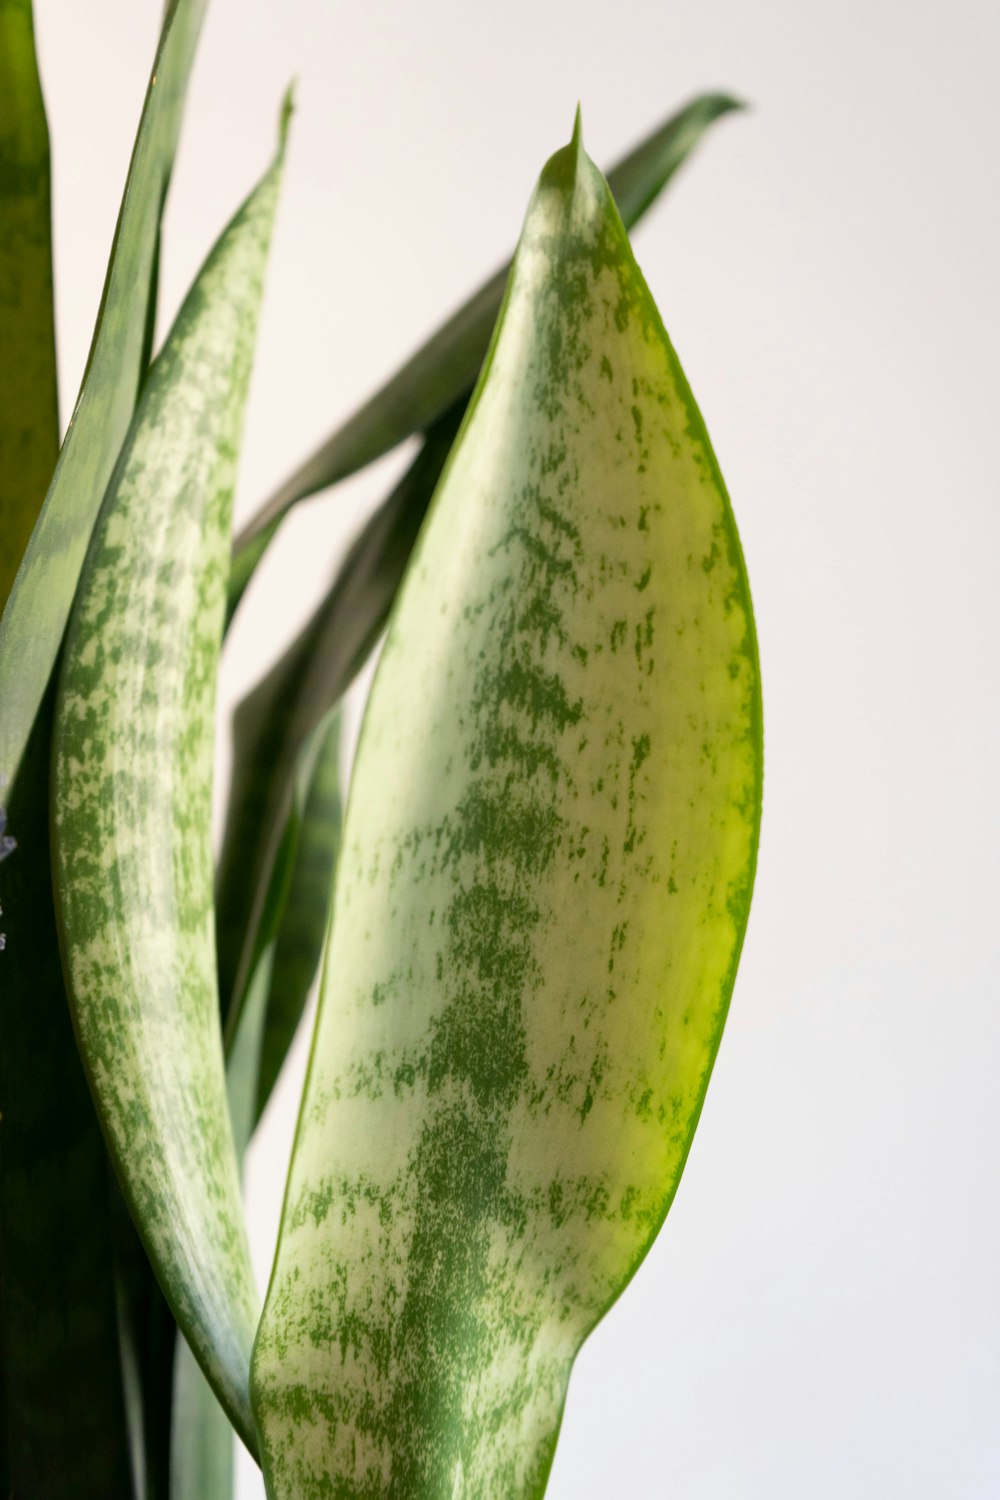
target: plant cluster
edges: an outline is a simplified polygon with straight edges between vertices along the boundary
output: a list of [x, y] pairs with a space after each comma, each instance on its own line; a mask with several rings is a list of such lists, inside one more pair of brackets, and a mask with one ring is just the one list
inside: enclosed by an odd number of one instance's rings
[[[285, 102], [275, 157], [211, 250], [160, 349], [153, 351], [160, 224], [205, 0], [170, 0], [145, 100], [82, 389], [61, 443], [57, 417], [47, 132], [28, 0], [0, 0], [0, 776], [0, 894], [7, 935], [0, 976], [0, 1485], [12, 1497], [200, 1497], [230, 1493], [233, 1430], [261, 1463], [270, 1496], [527, 1499], [544, 1493], [574, 1355], [645, 1255], [673, 1199], [700, 1112], [732, 989], [753, 883], [761, 794], [761, 700], [752, 612], [738, 536], [705, 428], [625, 236], [714, 121], [736, 106], [723, 95], [696, 98], [603, 177], [584, 151], [580, 126], [541, 172], [513, 259], [301, 465], [233, 542], [233, 489], [266, 263], [290, 121]], [[216, 677], [227, 626], [288, 510], [416, 436], [416, 458], [357, 538], [307, 625], [236, 711], [224, 843], [216, 866], [210, 842]], [[241, 1204], [240, 1169], [322, 966], [318, 1012], [270, 1289], [260, 1311]], [[338, 705], [383, 634], [385, 639], [343, 813]]]

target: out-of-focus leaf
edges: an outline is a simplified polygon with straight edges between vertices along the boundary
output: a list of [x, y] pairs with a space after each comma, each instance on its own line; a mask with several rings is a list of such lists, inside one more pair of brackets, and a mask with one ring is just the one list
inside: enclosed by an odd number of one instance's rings
[[699, 1117], [731, 993], [754, 877], [761, 792], [759, 672], [750, 599], [735, 521], [701, 418], [632, 253], [608, 188], [576, 136], [545, 168], [527, 217], [495, 337], [394, 611], [355, 757], [314, 1041], [269, 1293], [254, 1349], [252, 1390], [269, 1496], [392, 1494], [423, 1500], [462, 1493], [483, 1500], [537, 1500], [545, 1488], [574, 1355], [643, 1259], [672, 1201]]
[[67, 982], [82, 1057], [123, 1191], [173, 1313], [244, 1443], [253, 1451], [255, 1438], [247, 1400], [248, 1355], [256, 1320], [256, 1302], [224, 1083], [214, 945], [210, 824], [215, 681], [223, 620], [232, 494], [266, 258], [283, 158], [286, 109], [278, 158], [220, 238], [200, 273], [149, 376], [95, 528], [67, 637], [59, 684], [54, 740], [53, 839], [57, 908]]
[[299, 760], [308, 763], [300, 769], [300, 829], [285, 908], [276, 936], [269, 997], [260, 1052], [254, 1115], [255, 1126], [265, 1109], [302, 1016], [308, 995], [317, 973], [327, 928], [342, 817], [339, 716], [335, 709], [318, 725]]
[[0, 955], [0, 1492], [5, 1496], [44, 1496], [46, 1500], [132, 1500], [131, 1454], [119, 1356], [106, 1153], [78, 1055], [65, 996], [54, 923], [48, 849], [47, 752], [52, 696], [49, 692], [28, 747], [24, 769], [11, 793], [8, 825], [18, 839], [17, 853], [0, 861], [0, 900], [7, 943]]
[[53, 304], [49, 138], [35, 54], [31, 0], [0, 0], [0, 328], [0, 609], [1, 613], [54, 469], [58, 447], [58, 419]]
[[382, 631], [427, 506], [445, 462], [461, 416], [461, 409], [449, 412], [434, 425], [413, 465], [358, 537], [329, 592], [303, 630], [276, 665], [236, 709], [233, 730], [234, 760], [217, 886], [217, 922], [221, 992], [227, 1010], [227, 1032], [231, 1037], [250, 979], [262, 916], [285, 826], [302, 747], [361, 667]]
[[265, 1107], [299, 1023], [317, 970], [325, 936], [341, 823], [339, 711], [331, 710], [315, 728], [300, 750], [283, 836], [271, 873], [269, 889], [258, 930], [245, 1002], [231, 1024], [227, 1068], [227, 1082], [238, 1150], [247, 1143]]
[[173, 1413], [169, 1500], [229, 1500], [233, 1492], [235, 1460], [233, 1430], [228, 1418], [189, 1348], [182, 1340], [178, 1340], [174, 1364]]
[[207, 0], [173, 0], [164, 24], [130, 166], [94, 338], [81, 390], [43, 507], [15, 581], [0, 626], [0, 772], [13, 782], [59, 651], [91, 531], [132, 413], [144, 369], [147, 325], [160, 216], [173, 162], [187, 80]]
[[[229, 592], [230, 613], [234, 612], [253, 572], [288, 509], [301, 500], [353, 474], [416, 433], [425, 430], [454, 403], [467, 400], [480, 369], [497, 315], [510, 267], [507, 262], [463, 305], [364, 406], [339, 428], [275, 492], [236, 540]], [[728, 95], [715, 93], [698, 96], [656, 130], [610, 170], [608, 179], [627, 227], [631, 227], [648, 208], [715, 120], [742, 106]]]

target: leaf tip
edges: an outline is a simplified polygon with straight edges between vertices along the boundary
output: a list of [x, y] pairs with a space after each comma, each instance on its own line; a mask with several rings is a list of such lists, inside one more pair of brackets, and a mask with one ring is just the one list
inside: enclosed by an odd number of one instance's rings
[[293, 78], [287, 87], [282, 100], [279, 122], [279, 141], [278, 150], [279, 156], [283, 156], [286, 146], [290, 123], [295, 110], [295, 93], [297, 85], [297, 80]]
[[578, 102], [576, 110], [572, 135], [568, 144], [557, 151], [549, 159], [542, 172], [539, 186], [572, 192], [588, 166], [593, 167], [583, 145], [582, 109]]

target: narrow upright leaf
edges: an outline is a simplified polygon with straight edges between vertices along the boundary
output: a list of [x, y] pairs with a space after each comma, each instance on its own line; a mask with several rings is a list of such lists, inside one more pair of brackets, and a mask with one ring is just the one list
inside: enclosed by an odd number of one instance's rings
[[318, 968], [327, 928], [334, 873], [340, 840], [342, 813], [340, 770], [340, 714], [335, 708], [321, 721], [307, 745], [297, 789], [298, 832], [282, 917], [276, 933], [268, 999], [261, 1042], [252, 1124], [256, 1126], [268, 1102], [301, 1019]]
[[56, 891], [67, 981], [84, 1063], [125, 1195], [175, 1317], [244, 1442], [252, 1449], [255, 1441], [247, 1401], [248, 1356], [256, 1318], [256, 1296], [245, 1235], [236, 1160], [225, 1096], [215, 965], [210, 825], [215, 678], [223, 617], [233, 483], [264, 271], [284, 147], [277, 160], [226, 230], [200, 274], [150, 375], [98, 521], [67, 638], [59, 686], [54, 747], [53, 806]]
[[130, 1448], [119, 1353], [107, 1157], [77, 1052], [60, 969], [48, 851], [47, 786], [51, 689], [8, 805], [9, 829], [16, 830], [17, 849], [0, 863], [0, 929], [6, 930], [6, 945], [0, 955], [0, 1494], [51, 1500], [133, 1500]]
[[379, 1494], [404, 1500], [533, 1500], [544, 1492], [573, 1356], [645, 1255], [677, 1189], [719, 1042], [748, 913], [762, 788], [759, 683], [751, 604], [735, 524], [703, 423], [630, 249], [609, 190], [576, 138], [546, 166], [529, 211], [496, 336], [400, 595], [366, 715], [350, 793], [317, 1026], [270, 1289], [254, 1351], [253, 1396], [271, 1497]]
[[252, 963], [242, 1006], [230, 1016], [227, 1040], [227, 1083], [238, 1153], [242, 1154], [262, 1114], [300, 1020], [317, 971], [327, 926], [334, 868], [339, 847], [341, 816], [339, 757], [340, 727], [338, 710], [332, 710], [310, 734], [299, 755], [291, 805], [287, 813], [282, 841], [272, 868], [267, 896], [256, 932]]
[[35, 54], [31, 0], [0, 0], [0, 290], [0, 607], [2, 611], [54, 469], [58, 445], [58, 422], [52, 273], [49, 138]]
[[[230, 586], [230, 612], [234, 611], [256, 567], [289, 507], [351, 475], [416, 433], [425, 430], [456, 402], [467, 400], [480, 369], [501, 302], [510, 262], [499, 269], [413, 356], [374, 396], [340, 427], [290, 476], [236, 539]], [[641, 217], [715, 120], [742, 106], [726, 94], [705, 94], [694, 99], [637, 146], [609, 172], [608, 180], [628, 228]]]
[[286, 822], [306, 742], [361, 669], [383, 628], [423, 516], [448, 454], [461, 413], [455, 410], [435, 423], [417, 457], [384, 504], [361, 531], [329, 591], [306, 626], [267, 675], [237, 707], [233, 727], [234, 760], [218, 881], [217, 918], [221, 991], [230, 1035], [243, 1003], [259, 941], [258, 934], [278, 852], [286, 835]]
[[207, 0], [171, 0], [156, 56], [126, 184], [101, 305], [84, 380], [49, 490], [0, 624], [0, 772], [13, 783], [57, 656], [89, 539], [115, 460], [131, 419], [144, 366], [147, 325], [160, 216], [173, 162], [186, 86]]

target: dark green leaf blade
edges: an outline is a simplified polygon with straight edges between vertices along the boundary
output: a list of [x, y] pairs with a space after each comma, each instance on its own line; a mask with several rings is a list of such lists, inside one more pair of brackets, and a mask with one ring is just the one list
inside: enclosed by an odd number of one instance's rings
[[585, 155], [579, 135], [546, 166], [530, 206], [495, 337], [391, 619], [355, 758], [315, 1033], [271, 1282], [254, 1350], [252, 1389], [269, 1495], [398, 1493], [414, 1500], [461, 1494], [484, 1500], [537, 1500], [545, 1489], [574, 1355], [643, 1259], [672, 1202], [701, 1112], [735, 977], [754, 877], [761, 796], [760, 682], [752, 610], [736, 525], [703, 422], [630, 248], [605, 180]]
[[269, 995], [261, 1043], [253, 1124], [257, 1125], [265, 1109], [299, 1025], [318, 968], [326, 932], [342, 821], [339, 713], [334, 709], [322, 720], [307, 743], [297, 783], [300, 827], [285, 908], [276, 936]]
[[51, 484], [0, 623], [0, 772], [13, 782], [59, 650], [93, 525], [131, 416], [142, 377], [160, 214], [173, 162], [187, 81], [207, 0], [172, 0], [163, 28], [132, 157], [94, 337], [83, 383]]
[[[253, 572], [286, 513], [294, 504], [360, 470], [417, 432], [424, 431], [454, 403], [468, 398], [480, 369], [501, 302], [510, 267], [509, 262], [499, 269], [364, 406], [339, 428], [288, 478], [236, 539], [229, 595], [231, 613], [235, 610]], [[630, 152], [610, 171], [608, 179], [627, 227], [631, 227], [649, 207], [715, 120], [743, 106], [728, 95], [714, 93], [696, 97]]]
[[425, 511], [442, 470], [461, 417], [461, 408], [447, 413], [433, 427], [415, 461], [383, 505], [362, 530], [328, 594], [300, 634], [267, 676], [239, 705], [233, 722], [234, 759], [217, 885], [217, 921], [220, 979], [230, 1036], [245, 996], [275, 859], [283, 837], [302, 747], [362, 666], [383, 629]]
[[129, 1500], [133, 1493], [129, 1439], [119, 1353], [107, 1157], [73, 1035], [58, 954], [49, 863], [47, 800], [51, 691], [30, 740], [25, 765], [10, 798], [8, 834], [16, 830], [17, 853], [0, 861], [0, 905], [7, 937], [0, 961], [0, 1490], [4, 1495], [45, 1496], [47, 1500]]
[[256, 1321], [256, 1300], [225, 1090], [216, 978], [210, 837], [215, 683], [223, 617], [233, 488], [264, 273], [284, 152], [286, 108], [278, 157], [212, 250], [150, 372], [98, 520], [71, 620], [59, 679], [53, 763], [53, 840], [57, 905], [64, 965], [81, 1052], [122, 1189], [173, 1313], [244, 1443], [252, 1450], [256, 1441], [247, 1401], [248, 1354]]
[[36, 63], [31, 0], [0, 0], [0, 229], [0, 462], [0, 613], [4, 607], [54, 469], [58, 447], [58, 415], [52, 269], [49, 142], [46, 117]]
[[227, 1041], [227, 1085], [238, 1152], [242, 1152], [262, 1114], [299, 1023], [318, 967], [325, 936], [341, 823], [340, 765], [340, 714], [335, 708], [314, 728], [301, 748], [282, 837], [270, 874], [269, 887], [259, 923], [244, 1001], [232, 1018]]

